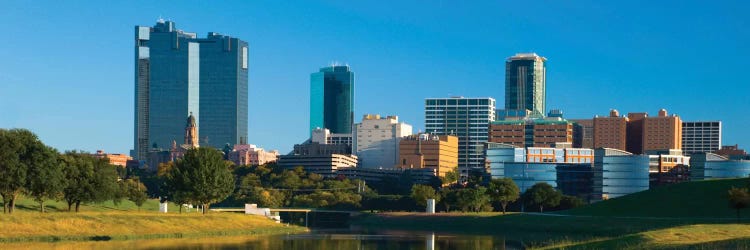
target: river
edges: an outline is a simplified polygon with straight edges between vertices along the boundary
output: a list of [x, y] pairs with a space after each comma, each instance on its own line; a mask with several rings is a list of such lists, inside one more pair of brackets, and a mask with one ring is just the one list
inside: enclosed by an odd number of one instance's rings
[[6, 249], [54, 249], [58, 250], [69, 249], [185, 249], [193, 250], [212, 249], [286, 249], [292, 250], [335, 249], [402, 249], [407, 250], [426, 249], [430, 250], [439, 249], [524, 249], [521, 242], [508, 240], [499, 236], [460, 235], [425, 232], [403, 231], [372, 231], [350, 230], [314, 230], [308, 233], [281, 235], [253, 236], [235, 236], [200, 238], [135, 240], [121, 241], [87, 242], [31, 243], [17, 243], [5, 245]]

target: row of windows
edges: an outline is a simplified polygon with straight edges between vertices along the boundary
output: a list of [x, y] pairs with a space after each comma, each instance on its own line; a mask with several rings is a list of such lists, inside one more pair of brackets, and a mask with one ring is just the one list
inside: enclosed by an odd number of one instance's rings
[[426, 105], [490, 105], [495, 106], [495, 100], [493, 99], [429, 99], [425, 101]]

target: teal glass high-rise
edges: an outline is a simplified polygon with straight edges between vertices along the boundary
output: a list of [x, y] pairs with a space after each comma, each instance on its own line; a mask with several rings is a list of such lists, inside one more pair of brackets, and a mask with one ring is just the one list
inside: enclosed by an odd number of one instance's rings
[[506, 61], [505, 96], [505, 110], [530, 110], [534, 116], [544, 116], [545, 112], [546, 98], [546, 65], [545, 67], [546, 58], [539, 56], [534, 53], [528, 54], [517, 54]]
[[154, 27], [135, 26], [135, 81], [134, 158], [145, 161], [145, 157], [152, 146], [164, 149], [171, 147], [173, 141], [182, 144], [184, 139], [184, 119], [191, 113], [195, 116], [201, 145], [219, 148], [228, 143], [233, 145], [247, 140], [248, 44], [236, 38], [210, 33], [207, 38], [197, 38], [196, 34], [176, 29], [174, 22], [159, 20]]
[[348, 134], [352, 133], [354, 110], [354, 72], [351, 71], [349, 66], [334, 66], [336, 65], [322, 68], [317, 72], [311, 74], [310, 81], [310, 121], [309, 134], [316, 128], [324, 128], [329, 129], [331, 133]]

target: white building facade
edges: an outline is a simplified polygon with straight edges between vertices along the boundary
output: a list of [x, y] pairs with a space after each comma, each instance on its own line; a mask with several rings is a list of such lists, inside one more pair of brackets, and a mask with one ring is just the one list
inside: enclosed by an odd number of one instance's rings
[[399, 143], [401, 138], [412, 134], [412, 126], [403, 122], [399, 122], [397, 116], [388, 116], [383, 118], [379, 115], [368, 114], [364, 116], [361, 123], [355, 124], [353, 132], [353, 153], [358, 156], [359, 162], [359, 167], [366, 168], [392, 168], [397, 165], [399, 154]]

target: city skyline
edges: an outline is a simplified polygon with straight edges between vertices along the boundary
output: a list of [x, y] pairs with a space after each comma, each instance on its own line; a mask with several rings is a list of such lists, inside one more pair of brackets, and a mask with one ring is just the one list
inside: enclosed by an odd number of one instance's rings
[[[330, 16], [340, 12], [351, 24], [336, 28], [325, 24], [336, 21], [328, 17], [305, 26], [299, 18], [286, 21], [248, 6], [250, 19], [230, 10], [229, 17], [212, 19], [206, 14], [190, 16], [200, 8], [172, 7], [157, 3], [136, 14], [124, 15], [120, 13], [140, 6], [117, 3], [109, 8], [80, 6], [80, 15], [73, 15], [73, 8], [50, 3], [41, 8], [12, 3], [0, 13], [0, 20], [15, 24], [8, 31], [28, 39], [12, 39], [0, 51], [1, 57], [17, 60], [0, 59], [0, 127], [22, 127], [37, 132], [43, 140], [62, 150], [80, 149], [92, 152], [100, 148], [108, 152], [127, 153], [133, 146], [132, 50], [128, 50], [133, 25], [150, 23], [165, 12], [182, 27], [200, 34], [215, 31], [243, 38], [250, 46], [250, 98], [248, 143], [285, 153], [308, 136], [306, 107], [310, 72], [329, 62], [337, 60], [351, 64], [357, 70], [356, 118], [366, 113], [394, 114], [417, 130], [423, 129], [424, 99], [460, 95], [468, 97], [493, 97], [503, 104], [504, 59], [518, 52], [535, 52], [548, 58], [547, 81], [547, 109], [558, 108], [564, 110], [566, 119], [604, 116], [611, 107], [624, 112], [648, 112], [664, 108], [678, 114], [686, 121], [721, 120], [724, 127], [722, 144], [750, 147], [750, 134], [742, 132], [750, 120], [741, 113], [750, 105], [743, 95], [750, 88], [738, 77], [724, 72], [742, 72], [741, 59], [750, 53], [740, 45], [749, 39], [735, 6], [706, 6], [688, 3], [660, 17], [656, 13], [668, 7], [657, 4], [653, 10], [643, 10], [642, 21], [624, 19], [636, 6], [620, 10], [609, 3], [590, 3], [588, 7], [557, 4], [548, 7], [538, 6], [541, 13], [551, 15], [538, 20], [518, 15], [507, 18], [500, 15], [521, 7], [512, 5], [457, 6], [459, 10], [482, 13], [481, 8], [492, 9], [492, 18], [469, 18], [454, 26], [450, 24], [443, 30], [429, 23], [456, 6], [444, 4], [429, 7], [438, 14], [422, 13], [413, 18], [401, 17], [405, 24], [375, 24], [383, 18], [398, 17], [401, 12], [387, 13], [375, 4], [350, 6], [332, 3], [308, 4], [304, 6], [266, 6], [260, 9], [291, 16], [322, 8]], [[103, 40], [95, 43], [78, 36], [66, 35], [62, 26], [76, 23], [92, 26], [87, 30]], [[579, 21], [566, 19], [554, 25], [556, 7], [579, 15], [593, 8], [601, 11]], [[42, 40], [40, 35], [56, 36], [55, 50], [35, 51]], [[345, 30], [355, 32], [353, 37], [335, 41], [327, 37], [326, 28], [340, 34]], [[42, 14], [50, 16], [49, 23], [33, 19], [19, 23], [8, 20]], [[592, 23], [597, 20], [612, 25], [623, 34], [611, 33], [602, 40], [606, 25]], [[472, 23], [487, 23], [495, 18], [502, 24], [483, 28], [465, 28]], [[658, 23], [669, 17], [678, 20], [640, 29], [640, 22]], [[366, 32], [347, 29], [360, 24], [374, 24]], [[722, 21], [710, 22], [711, 13], [724, 13]], [[517, 37], [504, 43], [494, 32]], [[694, 19], [681, 18], [675, 12], [693, 13]], [[407, 4], [404, 11], [419, 9], [424, 6]], [[559, 37], [566, 31], [575, 33], [567, 40]], [[287, 117], [278, 117], [279, 110], [291, 110]], [[533, 41], [540, 36], [551, 38], [549, 42]], [[517, 30], [524, 26], [534, 27], [529, 33]], [[343, 46], [356, 40], [363, 40], [361, 45]], [[717, 63], [708, 64], [702, 59], [709, 56]], [[386, 96], [394, 102], [384, 103], [377, 100]], [[91, 9], [104, 9], [105, 14], [95, 14]], [[730, 52], [715, 53], [718, 47]], [[465, 14], [448, 14], [449, 19]], [[603, 18], [609, 13], [617, 13], [611, 18]], [[723, 30], [713, 31], [719, 23]], [[373, 12], [387, 17], [374, 17]], [[233, 24], [230, 18], [241, 20]], [[662, 33], [677, 34], [668, 37]]]

